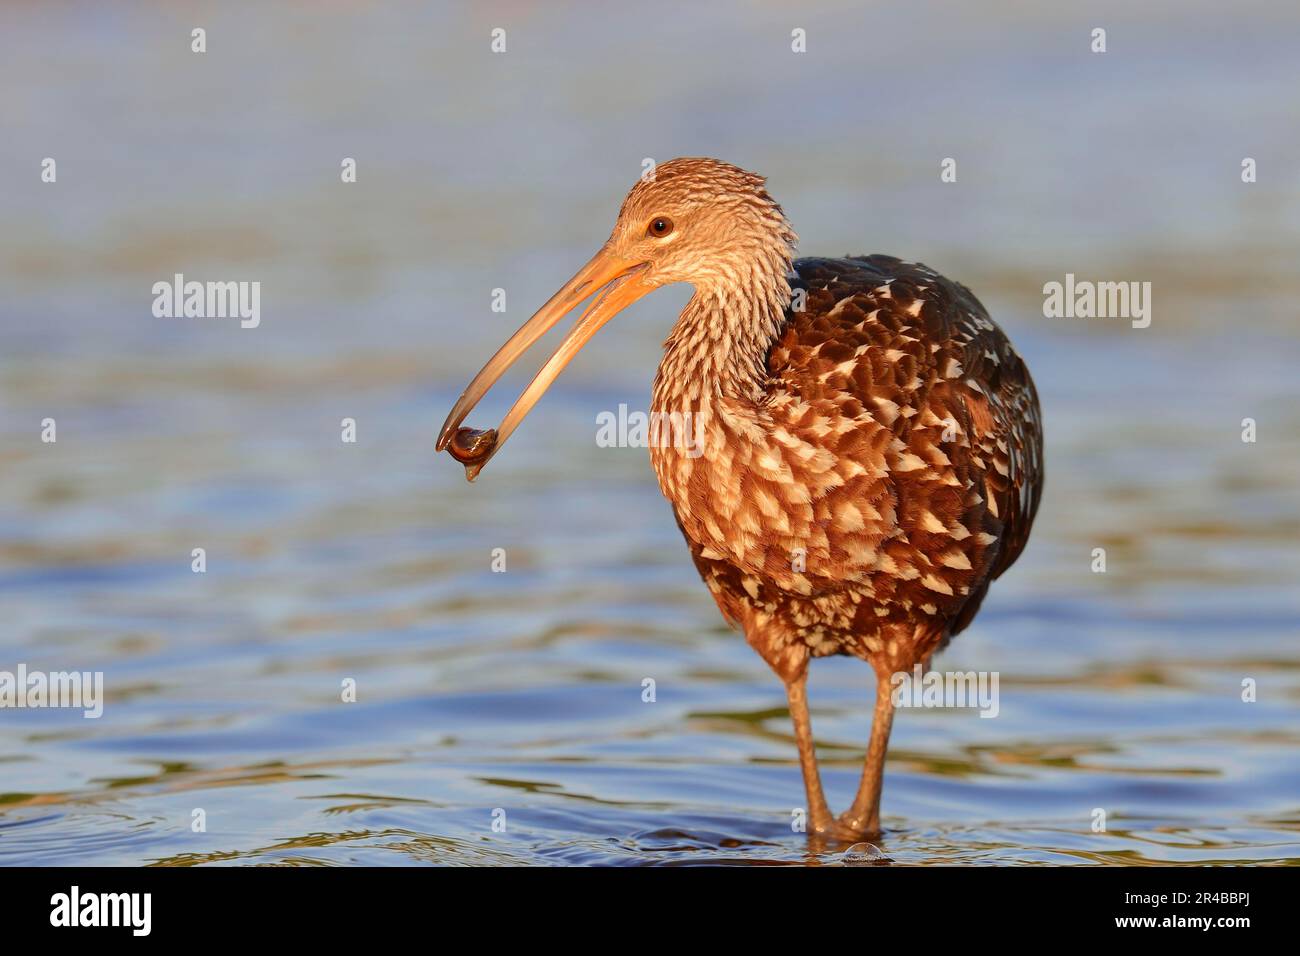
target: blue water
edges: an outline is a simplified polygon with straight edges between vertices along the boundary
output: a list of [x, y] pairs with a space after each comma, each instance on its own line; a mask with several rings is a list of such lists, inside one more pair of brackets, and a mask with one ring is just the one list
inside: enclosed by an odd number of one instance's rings
[[[1300, 849], [1300, 473], [1300, 321], [1296, 10], [1280, 4], [1103, 6], [1087, 13], [999, 4], [976, 11], [824, 3], [616, 9], [372, 7], [5, 5], [0, 19], [0, 407], [0, 668], [103, 671], [107, 701], [98, 721], [68, 710], [0, 710], [0, 864], [839, 862], [843, 849], [812, 846], [790, 823], [804, 796], [781, 685], [716, 614], [640, 450], [597, 447], [597, 413], [645, 406], [660, 344], [688, 291], [663, 290], [604, 329], [474, 485], [432, 443], [446, 410], [482, 360], [601, 243], [644, 157], [713, 154], [765, 173], [811, 254], [882, 251], [922, 260], [972, 287], [1017, 344], [1036, 377], [1046, 414], [1048, 487], [1029, 548], [938, 666], [1000, 673], [1000, 714], [914, 709], [897, 718], [885, 783], [883, 852], [898, 863], [1289, 863]], [[869, 726], [872, 684], [862, 664], [838, 658], [814, 665], [810, 693], [828, 795], [837, 809], [852, 799]], [[150, 287], [174, 274], [263, 282], [263, 321], [155, 319]], [[1044, 318], [1041, 286], [1065, 276], [1153, 282], [1154, 322]], [[474, 418], [493, 423], [541, 360], [531, 356]], [[1108, 28], [1108, 53], [1087, 51], [1094, 25]], [[343, 156], [358, 158], [358, 183], [338, 181]], [[208, 53], [188, 52], [194, 25], [208, 29]], [[487, 51], [494, 26], [508, 29], [507, 54]], [[58, 159], [58, 183], [39, 182], [43, 157]], [[939, 182], [940, 160], [957, 158], [958, 182]], [[807, 29], [808, 53], [789, 52], [792, 28]], [[1240, 182], [1242, 157], [1258, 160], [1258, 182]], [[358, 442], [340, 442], [342, 418], [356, 419]], [[57, 443], [38, 440], [45, 417], [57, 420]], [[504, 316], [489, 308], [496, 287], [509, 293]], [[1256, 419], [1257, 441], [1241, 441], [1242, 419]]]

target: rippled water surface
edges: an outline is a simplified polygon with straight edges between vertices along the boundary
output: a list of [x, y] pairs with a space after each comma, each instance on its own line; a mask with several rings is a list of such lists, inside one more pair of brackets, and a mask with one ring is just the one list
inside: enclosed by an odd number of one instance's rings
[[[822, 3], [791, 13], [775, 3], [584, 13], [527, 4], [456, 8], [5, 5], [0, 22], [0, 668], [103, 671], [108, 701], [98, 721], [69, 710], [0, 710], [0, 864], [562, 864], [840, 861], [842, 849], [813, 847], [790, 824], [804, 797], [782, 688], [739, 635], [726, 630], [694, 570], [642, 450], [596, 447], [596, 413], [645, 406], [661, 340], [689, 292], [672, 288], [643, 301], [602, 332], [474, 485], [432, 447], [436, 425], [478, 364], [602, 241], [643, 158], [712, 153], [767, 173], [810, 254], [882, 251], [920, 259], [973, 287], [1016, 343], [1040, 384], [1048, 436], [1048, 490], [1029, 548], [938, 666], [1000, 673], [1000, 712], [901, 711], [885, 776], [883, 852], [899, 864], [1284, 863], [1300, 856], [1300, 325], [1297, 12], [1282, 5], [1117, 5], [1089, 17], [1009, 5], [991, 15]], [[866, 666], [840, 658], [815, 664], [809, 693], [829, 797], [841, 809], [853, 796], [869, 725], [872, 690]], [[151, 284], [174, 275], [262, 282], [263, 324], [154, 318]], [[1065, 275], [1153, 282], [1154, 323], [1043, 318], [1041, 286]], [[1109, 53], [1087, 53], [1094, 17], [1109, 26]], [[475, 417], [488, 424], [514, 396], [507, 386]], [[192, 26], [207, 26], [209, 53], [189, 53]], [[492, 27], [508, 29], [508, 53], [487, 52]], [[788, 52], [794, 26], [808, 30], [808, 54]], [[957, 158], [958, 182], [939, 183], [939, 161]], [[338, 182], [345, 156], [358, 158], [358, 183]], [[1258, 160], [1259, 182], [1240, 182], [1241, 157]], [[44, 156], [58, 159], [57, 184], [39, 182]], [[507, 314], [490, 311], [492, 289], [507, 289]], [[340, 442], [342, 418], [357, 420], [357, 443]], [[42, 419], [56, 419], [57, 443], [39, 441]]]

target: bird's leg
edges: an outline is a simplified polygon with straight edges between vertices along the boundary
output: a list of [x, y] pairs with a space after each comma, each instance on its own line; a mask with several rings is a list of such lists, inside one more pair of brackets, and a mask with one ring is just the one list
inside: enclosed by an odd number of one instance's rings
[[809, 824], [813, 832], [826, 835], [836, 835], [837, 825], [824, 796], [816, 756], [806, 696], [807, 670], [803, 667], [798, 673], [785, 681], [790, 715], [793, 723], [808, 805]]
[[849, 810], [839, 818], [839, 823], [861, 835], [876, 834], [880, 833], [879, 812], [885, 761], [894, 713], [894, 706], [888, 674], [878, 674], [876, 696], [871, 735], [859, 789]]

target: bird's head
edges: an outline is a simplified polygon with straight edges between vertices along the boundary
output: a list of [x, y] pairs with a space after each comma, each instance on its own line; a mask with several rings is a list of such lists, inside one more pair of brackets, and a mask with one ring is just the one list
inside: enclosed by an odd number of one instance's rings
[[631, 188], [605, 249], [625, 260], [645, 264], [644, 283], [656, 286], [685, 282], [704, 292], [723, 291], [728, 285], [740, 283], [756, 268], [786, 269], [796, 238], [778, 204], [767, 194], [764, 178], [732, 165], [709, 158], [679, 158], [663, 164]]
[[[613, 316], [657, 287], [685, 281], [700, 293], [721, 298], [745, 296], [767, 276], [783, 277], [788, 270], [796, 238], [779, 206], [767, 194], [762, 177], [721, 161], [704, 158], [680, 158], [661, 164], [630, 189], [610, 236], [601, 249], [498, 350], [468, 386], [451, 411], [439, 435], [437, 450], [447, 449], [464, 465], [471, 482], [576, 353]], [[498, 429], [482, 432], [460, 427], [466, 416], [497, 380], [542, 335], [583, 302], [588, 303], [568, 334], [507, 414]]]

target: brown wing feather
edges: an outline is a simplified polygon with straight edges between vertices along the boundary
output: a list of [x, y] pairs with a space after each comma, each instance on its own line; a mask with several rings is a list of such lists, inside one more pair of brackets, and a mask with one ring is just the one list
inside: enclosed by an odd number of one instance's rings
[[[803, 311], [793, 311], [767, 363], [775, 391], [793, 393], [810, 402], [830, 402], [848, 418], [863, 410], [872, 421], [838, 438], [837, 454], [858, 457], [870, 470], [881, 456], [889, 473], [888, 500], [874, 490], [873, 510], [892, 506], [900, 535], [882, 546], [886, 555], [910, 562], [926, 585], [899, 583], [907, 603], [925, 604], [935, 588], [952, 587], [951, 601], [937, 598], [954, 634], [970, 621], [989, 582], [1007, 569], [1023, 550], [1040, 498], [1043, 479], [1041, 417], [1032, 378], [1014, 348], [970, 290], [921, 265], [881, 255], [840, 259], [799, 259], [794, 265], [806, 297]], [[849, 483], [827, 495], [832, 509], [850, 506], [863, 487]]]

